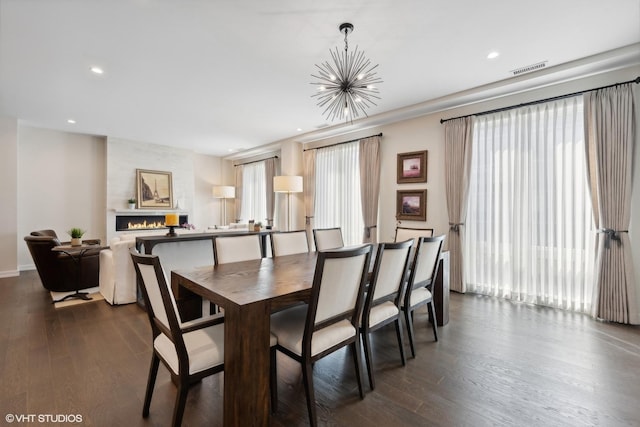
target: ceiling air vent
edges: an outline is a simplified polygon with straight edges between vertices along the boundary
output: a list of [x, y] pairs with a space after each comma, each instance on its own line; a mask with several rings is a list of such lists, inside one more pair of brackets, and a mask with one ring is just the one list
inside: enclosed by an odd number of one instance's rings
[[548, 61], [543, 61], [541, 62], [522, 67], [509, 71], [515, 76], [526, 73], [541, 69], [545, 67]]

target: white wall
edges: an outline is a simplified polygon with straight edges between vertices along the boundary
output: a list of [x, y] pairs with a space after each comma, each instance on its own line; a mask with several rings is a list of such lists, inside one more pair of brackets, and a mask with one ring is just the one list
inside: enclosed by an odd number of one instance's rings
[[[356, 132], [339, 137], [326, 139], [305, 144], [304, 148], [318, 147], [375, 134], [382, 132], [381, 159], [381, 187], [378, 228], [378, 237], [381, 242], [393, 239], [396, 222], [395, 218], [396, 206], [396, 191], [402, 189], [427, 188], [427, 222], [415, 222], [401, 221], [405, 225], [434, 228], [436, 234], [448, 233], [448, 216], [444, 183], [444, 125], [440, 123], [441, 117], [445, 119], [567, 94], [631, 80], [640, 75], [640, 67], [630, 67], [599, 75], [592, 76], [566, 83], [459, 107], [411, 119]], [[640, 141], [640, 85], [634, 85], [636, 96], [636, 118], [637, 116], [634, 181], [632, 200], [632, 222], [630, 232], [635, 270], [638, 303], [640, 307]], [[428, 150], [427, 175], [427, 184], [396, 184], [396, 165], [398, 153], [414, 151]], [[304, 212], [298, 211], [297, 216], [304, 216]], [[298, 209], [303, 209], [300, 203]]]
[[0, 278], [18, 275], [17, 264], [17, 247], [25, 244], [18, 242], [17, 225], [17, 210], [16, 210], [18, 190], [17, 169], [17, 157], [18, 129], [17, 120], [9, 118], [0, 117], [0, 147], [2, 147], [2, 156], [0, 156], [0, 200], [0, 216], [3, 220], [0, 226]]
[[174, 205], [179, 204], [180, 209], [188, 212], [190, 223], [200, 230], [219, 222], [219, 201], [212, 199], [212, 186], [222, 181], [222, 160], [218, 157], [197, 154], [192, 151], [154, 144], [114, 138], [107, 138], [107, 175], [106, 194], [107, 208], [105, 233], [109, 241], [115, 234], [115, 211], [127, 208], [128, 197], [136, 197], [136, 169], [144, 169], [171, 172], [172, 176]]
[[[0, 265], [0, 277], [19, 270], [34, 269], [33, 261], [22, 238], [33, 230], [51, 228], [56, 231], [61, 240], [68, 240], [67, 230], [76, 226], [87, 230], [86, 238], [101, 238], [105, 244], [115, 235], [115, 210], [125, 209], [128, 197], [135, 197], [135, 168], [172, 171], [174, 198], [189, 214], [189, 221], [201, 230], [219, 221], [219, 202], [211, 197], [211, 186], [222, 183], [223, 161], [218, 157], [196, 154], [190, 151], [152, 144], [48, 130], [19, 125], [13, 120], [0, 121], [0, 135], [6, 155], [2, 157], [2, 173], [11, 174], [11, 167], [18, 172], [13, 173], [15, 189], [0, 188], [0, 193], [5, 201], [0, 210], [5, 209], [5, 224], [10, 224], [12, 216], [17, 219], [16, 232], [1, 241], [0, 250], [9, 252], [0, 258], [7, 266]], [[8, 134], [12, 122], [17, 130], [16, 154], [12, 159]], [[2, 181], [3, 187], [11, 187], [11, 175]], [[17, 200], [11, 204], [11, 193]]]
[[17, 208], [18, 264], [20, 270], [33, 268], [33, 261], [23, 240], [31, 231], [42, 229], [54, 229], [61, 241], [70, 239], [66, 231], [75, 226], [87, 230], [85, 237], [104, 239], [105, 207], [105, 169], [104, 138], [42, 129], [19, 125], [18, 134], [17, 178], [18, 188]]
[[222, 164], [223, 162], [222, 158], [206, 155], [194, 154], [194, 195], [193, 214], [190, 218], [190, 222], [199, 229], [204, 229], [209, 226], [222, 224], [221, 211], [221, 207], [222, 199], [214, 199], [212, 196], [212, 189], [214, 185], [224, 185]]

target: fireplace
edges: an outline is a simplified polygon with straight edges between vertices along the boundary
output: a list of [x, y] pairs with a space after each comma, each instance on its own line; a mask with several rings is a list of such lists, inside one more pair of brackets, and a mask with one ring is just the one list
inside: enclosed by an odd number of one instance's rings
[[[151, 214], [134, 214], [120, 215], [116, 214], [115, 221], [115, 225], [116, 231], [131, 231], [146, 230], [167, 229], [164, 223], [165, 219], [164, 214], [160, 215], [155, 213]], [[179, 224], [183, 224], [188, 223], [188, 214], [179, 214]]]

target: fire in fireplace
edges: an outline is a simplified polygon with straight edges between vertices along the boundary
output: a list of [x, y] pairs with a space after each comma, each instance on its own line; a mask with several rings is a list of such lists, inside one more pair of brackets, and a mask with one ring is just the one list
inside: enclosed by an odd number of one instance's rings
[[[116, 215], [116, 231], [146, 230], [163, 229], [167, 228], [164, 223], [165, 218], [164, 215]], [[183, 224], [188, 223], [188, 215], [179, 215], [179, 224]]]

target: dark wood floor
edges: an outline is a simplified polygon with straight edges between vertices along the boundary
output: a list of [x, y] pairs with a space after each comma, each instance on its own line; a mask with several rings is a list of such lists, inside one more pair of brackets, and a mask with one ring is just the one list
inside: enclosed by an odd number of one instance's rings
[[[439, 329], [440, 342], [434, 343], [424, 315], [417, 316], [417, 358], [409, 360], [406, 367], [401, 368], [393, 328], [383, 329], [374, 338], [377, 388], [359, 400], [350, 355], [343, 350], [315, 364], [315, 378], [320, 425], [343, 426], [640, 426], [640, 328], [597, 322], [587, 316], [473, 295], [451, 294], [450, 323]], [[103, 301], [55, 310], [34, 272], [25, 272], [18, 278], [0, 279], [0, 415], [15, 414], [82, 415], [82, 426], [168, 426], [176, 392], [165, 369], [161, 368], [148, 420], [140, 416], [150, 357], [150, 330], [145, 313], [135, 305], [112, 307]], [[273, 426], [308, 425], [299, 365], [279, 353], [279, 411], [273, 418]], [[190, 391], [183, 426], [221, 426], [223, 373], [204, 380]]]

